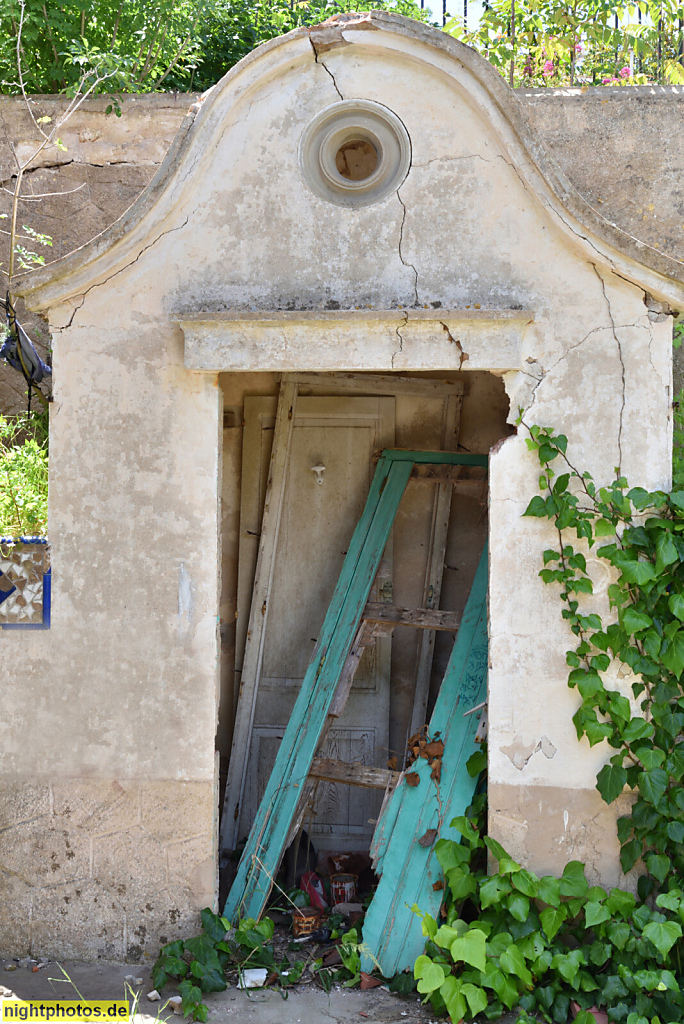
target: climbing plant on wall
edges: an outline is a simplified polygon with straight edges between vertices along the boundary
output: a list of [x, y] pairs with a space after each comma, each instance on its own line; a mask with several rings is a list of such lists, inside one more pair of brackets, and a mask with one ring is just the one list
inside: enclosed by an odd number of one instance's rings
[[[676, 405], [672, 490], [648, 490], [630, 486], [618, 469], [609, 485], [602, 487], [570, 460], [567, 437], [549, 428], [530, 426], [526, 443], [540, 463], [539, 492], [523, 514], [552, 522], [557, 543], [543, 552], [542, 581], [558, 588], [563, 614], [575, 639], [567, 653], [568, 685], [579, 694], [579, 705], [573, 718], [578, 738], [594, 745], [605, 741], [614, 752], [597, 776], [597, 788], [606, 802], [613, 803], [626, 789], [635, 795], [628, 812], [617, 820], [623, 871], [628, 872], [641, 860], [646, 870], [638, 879], [638, 901], [630, 891], [589, 886], [582, 863], [570, 861], [560, 877], [539, 877], [516, 862], [485, 831], [474, 806], [469, 817], [451, 821], [463, 840], [440, 839], [435, 849], [447, 886], [442, 922], [420, 912], [427, 946], [413, 968], [419, 991], [455, 1023], [484, 1011], [493, 1020], [506, 1009], [520, 1007], [520, 1021], [531, 1021], [531, 1011], [550, 1022], [565, 1024], [571, 1006], [581, 1024], [596, 1024], [595, 1010], [608, 1011], [608, 1020], [630, 1024], [663, 1024], [684, 1018], [683, 932], [684, 814], [684, 434], [681, 409]], [[594, 607], [589, 555], [604, 560], [612, 573], [607, 614], [600, 615]], [[630, 680], [631, 693], [617, 683], [618, 669]], [[488, 873], [487, 852], [497, 871]]]
[[[544, 551], [543, 582], [558, 586], [564, 614], [577, 642], [567, 653], [568, 684], [582, 700], [573, 719], [579, 739], [585, 737], [592, 746], [605, 740], [614, 752], [597, 777], [597, 788], [607, 803], [615, 801], [627, 786], [637, 795], [629, 813], [618, 820], [622, 867], [626, 873], [642, 858], [649, 872], [638, 881], [642, 897], [665, 882], [673, 871], [684, 874], [684, 689], [681, 682], [684, 667], [684, 483], [678, 471], [672, 492], [631, 487], [619, 471], [609, 486], [598, 487], [588, 472], [576, 469], [567, 454], [567, 438], [551, 430], [532, 425], [527, 444], [541, 462], [540, 494], [532, 499], [524, 515], [549, 519], [556, 529], [557, 545]], [[608, 589], [611, 620], [585, 608], [585, 596], [594, 592], [586, 555], [590, 551], [610, 565], [614, 578]], [[616, 669], [623, 665], [632, 675], [631, 696], [616, 685]]]

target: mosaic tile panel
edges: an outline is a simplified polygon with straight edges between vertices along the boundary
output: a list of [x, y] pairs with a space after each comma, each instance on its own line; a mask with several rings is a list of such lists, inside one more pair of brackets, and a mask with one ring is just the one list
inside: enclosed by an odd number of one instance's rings
[[38, 538], [23, 538], [16, 540], [0, 538], [0, 628], [30, 626], [34, 628], [45, 628], [49, 627], [50, 565], [50, 551], [46, 541]]

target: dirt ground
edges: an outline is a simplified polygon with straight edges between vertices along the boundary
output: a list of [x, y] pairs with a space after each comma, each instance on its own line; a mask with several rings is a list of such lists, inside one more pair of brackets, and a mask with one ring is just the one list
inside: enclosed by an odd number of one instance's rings
[[[364, 991], [334, 988], [328, 995], [315, 984], [295, 986], [284, 1000], [276, 990], [255, 990], [248, 993], [233, 988], [205, 996], [209, 1011], [209, 1024], [425, 1024], [436, 1019], [430, 1006], [423, 1006], [416, 996], [402, 997], [380, 988]], [[124, 998], [126, 994], [125, 975], [143, 977], [143, 985], [133, 987], [142, 994], [135, 1009], [135, 1024], [152, 1024], [157, 1021], [181, 1021], [164, 1007], [165, 999], [174, 994], [175, 988], [167, 986], [159, 1003], [148, 1002], [146, 995], [152, 988], [148, 968], [128, 964], [99, 962], [91, 963], [72, 962], [50, 963], [34, 972], [35, 962], [0, 960], [0, 983], [5, 989], [4, 998], [39, 999], [76, 999], [80, 995], [88, 999]], [[501, 1024], [516, 1024], [516, 1013], [501, 1018]], [[14, 965], [16, 969], [6, 971], [6, 967]]]

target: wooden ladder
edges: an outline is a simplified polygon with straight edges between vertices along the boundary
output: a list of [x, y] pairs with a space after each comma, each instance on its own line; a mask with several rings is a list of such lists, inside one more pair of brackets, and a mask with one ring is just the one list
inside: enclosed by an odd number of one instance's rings
[[272, 772], [241, 857], [236, 876], [225, 905], [224, 915], [235, 922], [239, 917], [259, 918], [265, 907], [285, 849], [298, 830], [317, 779], [325, 778], [348, 783], [352, 774], [357, 785], [392, 786], [399, 774], [317, 758], [316, 753], [329, 726], [344, 708], [363, 649], [377, 636], [402, 624], [428, 629], [458, 629], [458, 622], [453, 614], [429, 609], [410, 610], [366, 602], [406, 486], [414, 471], [432, 480], [454, 471], [451, 467], [487, 466], [487, 456], [445, 452], [424, 452], [384, 449], [377, 465], [364, 511], [355, 529], [333, 596], [277, 755]]

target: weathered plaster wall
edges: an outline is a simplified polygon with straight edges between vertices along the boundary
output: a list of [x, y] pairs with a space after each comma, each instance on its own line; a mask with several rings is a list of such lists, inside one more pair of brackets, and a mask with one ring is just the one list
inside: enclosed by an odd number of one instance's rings
[[[50, 273], [39, 272], [25, 291], [29, 304], [49, 314], [55, 353], [50, 527], [53, 549], [53, 624], [50, 633], [4, 633], [0, 775], [8, 788], [24, 780], [30, 794], [3, 852], [15, 901], [13, 944], [20, 947], [41, 897], [22, 873], [21, 836], [30, 833], [27, 857], [58, 862], [69, 900], [51, 890], [67, 915], [50, 933], [48, 953], [77, 947], [150, 954], [164, 938], [188, 930], [211, 895], [204, 868], [212, 859], [217, 788], [213, 750], [218, 700], [219, 528], [221, 399], [217, 373], [186, 370], [183, 333], [174, 318], [202, 310], [430, 307], [534, 311], [520, 330], [520, 355], [504, 376], [513, 409], [525, 406], [527, 422], [551, 423], [569, 435], [575, 461], [606, 481], [616, 464], [643, 486], [666, 485], [669, 471], [671, 319], [655, 322], [645, 304], [645, 288], [678, 298], [682, 287], [619, 256], [560, 209], [507, 118], [504, 85], [457, 43], [402, 19], [373, 14], [368, 31], [361, 24], [334, 31], [317, 54], [305, 32], [262, 48], [205, 100], [152, 192], [110, 236]], [[591, 875], [613, 881], [616, 851], [608, 846], [614, 811], [603, 808], [593, 783], [606, 751], [577, 742], [571, 720], [577, 699], [565, 686], [564, 652], [570, 642], [555, 599], [537, 577], [541, 552], [554, 538], [545, 524], [520, 518], [539, 476], [521, 434], [507, 439], [491, 456], [491, 558], [490, 783], [493, 831], [517, 857], [541, 872], [560, 868], [570, 855], [586, 858]], [[413, 163], [398, 193], [363, 209], [333, 207], [310, 192], [298, 171], [298, 141], [310, 118], [341, 97], [374, 99], [396, 111], [411, 136]], [[414, 368], [419, 357], [437, 372], [478, 365], [482, 352], [446, 345], [438, 324], [431, 344], [400, 337], [385, 370]], [[286, 322], [256, 338], [253, 361], [264, 371], [289, 339]], [[68, 813], [52, 793], [67, 778], [80, 852], [68, 858], [62, 834]], [[197, 819], [178, 818], [189, 783], [202, 793]], [[314, 341], [298, 369], [314, 371], [330, 349]], [[162, 823], [146, 818], [146, 796], [163, 787]], [[177, 885], [170, 849], [188, 850]], [[107, 810], [121, 786], [131, 813]], [[101, 836], [115, 833], [103, 862]], [[143, 886], [137, 882], [141, 862], [149, 865]], [[373, 337], [359, 334], [360, 353]], [[134, 847], [144, 838], [145, 860]]]

